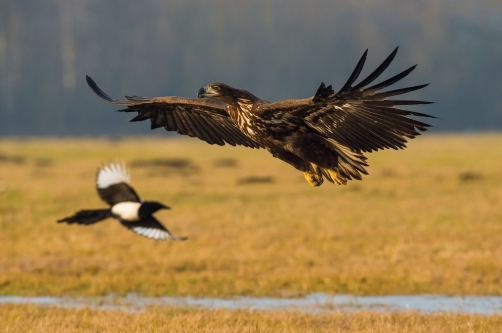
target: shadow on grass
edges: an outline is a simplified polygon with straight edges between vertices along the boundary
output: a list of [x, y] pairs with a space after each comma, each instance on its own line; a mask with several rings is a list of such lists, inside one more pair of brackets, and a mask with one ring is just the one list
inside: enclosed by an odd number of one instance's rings
[[6, 163], [19, 164], [23, 164], [25, 163], [25, 159], [21, 156], [13, 155], [8, 155], [0, 153], [0, 163]]
[[152, 175], [160, 175], [165, 176], [174, 173], [185, 175], [191, 174], [200, 172], [198, 166], [194, 164], [191, 160], [182, 158], [159, 158], [155, 159], [141, 159], [133, 160], [130, 164], [131, 167], [146, 168], [153, 168], [156, 170], [152, 171]]
[[479, 181], [483, 179], [483, 175], [480, 173], [472, 171], [464, 171], [466, 172], [461, 172], [458, 177], [458, 179], [462, 182], [468, 182]]
[[259, 184], [265, 184], [272, 183], [276, 180], [273, 177], [269, 176], [248, 176], [250, 177], [246, 177], [237, 179], [237, 184], [240, 185]]
[[223, 159], [218, 159], [214, 160], [213, 164], [215, 167], [226, 168], [237, 168], [238, 166], [238, 162], [236, 159], [228, 158], [221, 158]]

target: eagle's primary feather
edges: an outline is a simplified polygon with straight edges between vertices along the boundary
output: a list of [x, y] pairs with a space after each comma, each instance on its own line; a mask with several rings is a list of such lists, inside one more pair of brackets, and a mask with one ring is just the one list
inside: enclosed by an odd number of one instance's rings
[[90, 88], [101, 98], [107, 102], [117, 105], [127, 106], [126, 112], [139, 112], [131, 121], [151, 120], [152, 129], [162, 127], [169, 131], [176, 131], [181, 135], [195, 136], [211, 144], [222, 145], [226, 143], [254, 148], [264, 147], [276, 157], [290, 164], [304, 173], [307, 180], [314, 186], [322, 185], [323, 179], [339, 184], [344, 184], [351, 179], [361, 179], [361, 174], [366, 174], [366, 158], [363, 153], [389, 148], [402, 149], [406, 147], [406, 142], [431, 126], [409, 116], [434, 117], [423, 113], [415, 112], [400, 108], [407, 105], [427, 104], [431, 102], [408, 100], [389, 100], [388, 97], [396, 96], [424, 88], [427, 84], [382, 92], [380, 91], [405, 77], [415, 69], [416, 65], [386, 80], [370, 86], [392, 62], [397, 52], [397, 47], [373, 72], [360, 82], [354, 85], [362, 70], [367, 56], [367, 50], [362, 56], [348, 80], [338, 92], [322, 83], [313, 97], [305, 99], [292, 99], [271, 103], [260, 99], [247, 91], [233, 88], [223, 83], [213, 83], [199, 90], [198, 99], [175, 97], [163, 97], [153, 98], [129, 96], [123, 101], [115, 100], [102, 91], [91, 78], [86, 77]]

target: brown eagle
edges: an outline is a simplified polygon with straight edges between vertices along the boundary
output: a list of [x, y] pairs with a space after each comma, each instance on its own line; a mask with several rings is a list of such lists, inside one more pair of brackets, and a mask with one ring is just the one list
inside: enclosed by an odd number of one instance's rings
[[150, 119], [152, 129], [163, 127], [168, 131], [176, 131], [180, 134], [199, 138], [211, 144], [226, 144], [267, 149], [273, 156], [282, 160], [303, 172], [306, 179], [313, 186], [321, 185], [324, 178], [333, 183], [341, 185], [352, 179], [362, 180], [361, 174], [367, 174], [365, 153], [387, 148], [404, 149], [407, 141], [425, 131], [430, 125], [413, 119], [408, 116], [435, 117], [425, 114], [406, 110], [396, 106], [427, 104], [431, 102], [411, 100], [389, 100], [388, 97], [400, 95], [423, 88], [426, 84], [383, 92], [379, 92], [405, 77], [415, 69], [416, 65], [382, 82], [369, 86], [391, 63], [397, 52], [397, 47], [377, 69], [360, 82], [354, 85], [364, 65], [367, 55], [366, 50], [345, 85], [337, 92], [322, 83], [313, 97], [304, 99], [290, 99], [272, 103], [261, 99], [247, 91], [234, 88], [222, 83], [214, 83], [200, 89], [197, 99], [170, 96], [153, 98], [133, 96], [125, 96], [127, 100], [122, 101], [114, 99], [102, 91], [90, 77], [86, 77], [89, 87], [106, 102], [128, 107], [122, 111], [139, 113], [130, 121], [134, 122]]

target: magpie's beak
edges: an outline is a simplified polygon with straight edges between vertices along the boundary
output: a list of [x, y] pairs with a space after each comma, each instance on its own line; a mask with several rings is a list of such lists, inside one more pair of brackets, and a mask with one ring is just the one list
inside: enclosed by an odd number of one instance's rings
[[205, 87], [201, 88], [200, 88], [197, 95], [198, 98], [203, 98], [207, 97], [206, 92], [206, 91]]
[[164, 206], [166, 205], [161, 204], [161, 209], [165, 209], [169, 210], [172, 209], [168, 206]]

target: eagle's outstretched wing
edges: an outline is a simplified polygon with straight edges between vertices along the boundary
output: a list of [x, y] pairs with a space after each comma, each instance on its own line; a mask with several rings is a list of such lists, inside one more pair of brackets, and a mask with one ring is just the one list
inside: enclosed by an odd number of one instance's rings
[[210, 99], [194, 99], [171, 96], [153, 98], [133, 96], [126, 96], [126, 100], [122, 101], [111, 98], [108, 94], [104, 93], [89, 76], [86, 76], [86, 80], [92, 91], [102, 99], [107, 102], [116, 105], [125, 106], [128, 108], [120, 111], [129, 112], [138, 112], [138, 115], [131, 120], [131, 122], [142, 121], [149, 119], [151, 120], [151, 129], [163, 127], [168, 131], [176, 131], [180, 134], [198, 138], [205, 141], [210, 144], [224, 145], [225, 142], [233, 146], [238, 145], [254, 148], [260, 148], [260, 145], [242, 133], [231, 120], [226, 110], [226, 104]]
[[426, 130], [430, 125], [411, 118], [408, 116], [435, 117], [422, 113], [405, 110], [395, 106], [423, 104], [430, 104], [431, 102], [408, 100], [386, 100], [387, 97], [395, 96], [423, 88], [427, 84], [383, 92], [377, 92], [402, 79], [415, 69], [416, 65], [380, 83], [367, 87], [371, 83], [387, 68], [394, 58], [398, 49], [396, 48], [384, 62], [366, 78], [354, 86], [352, 86], [357, 79], [364, 65], [367, 55], [367, 50], [363, 55], [352, 74], [342, 89], [335, 94], [331, 86], [326, 87], [323, 82], [313, 98], [299, 100], [288, 100], [265, 105], [263, 112], [286, 113], [290, 116], [302, 118], [306, 125], [326, 137], [357, 152], [369, 152], [387, 148], [397, 149], [406, 147], [406, 138], [413, 138]]

